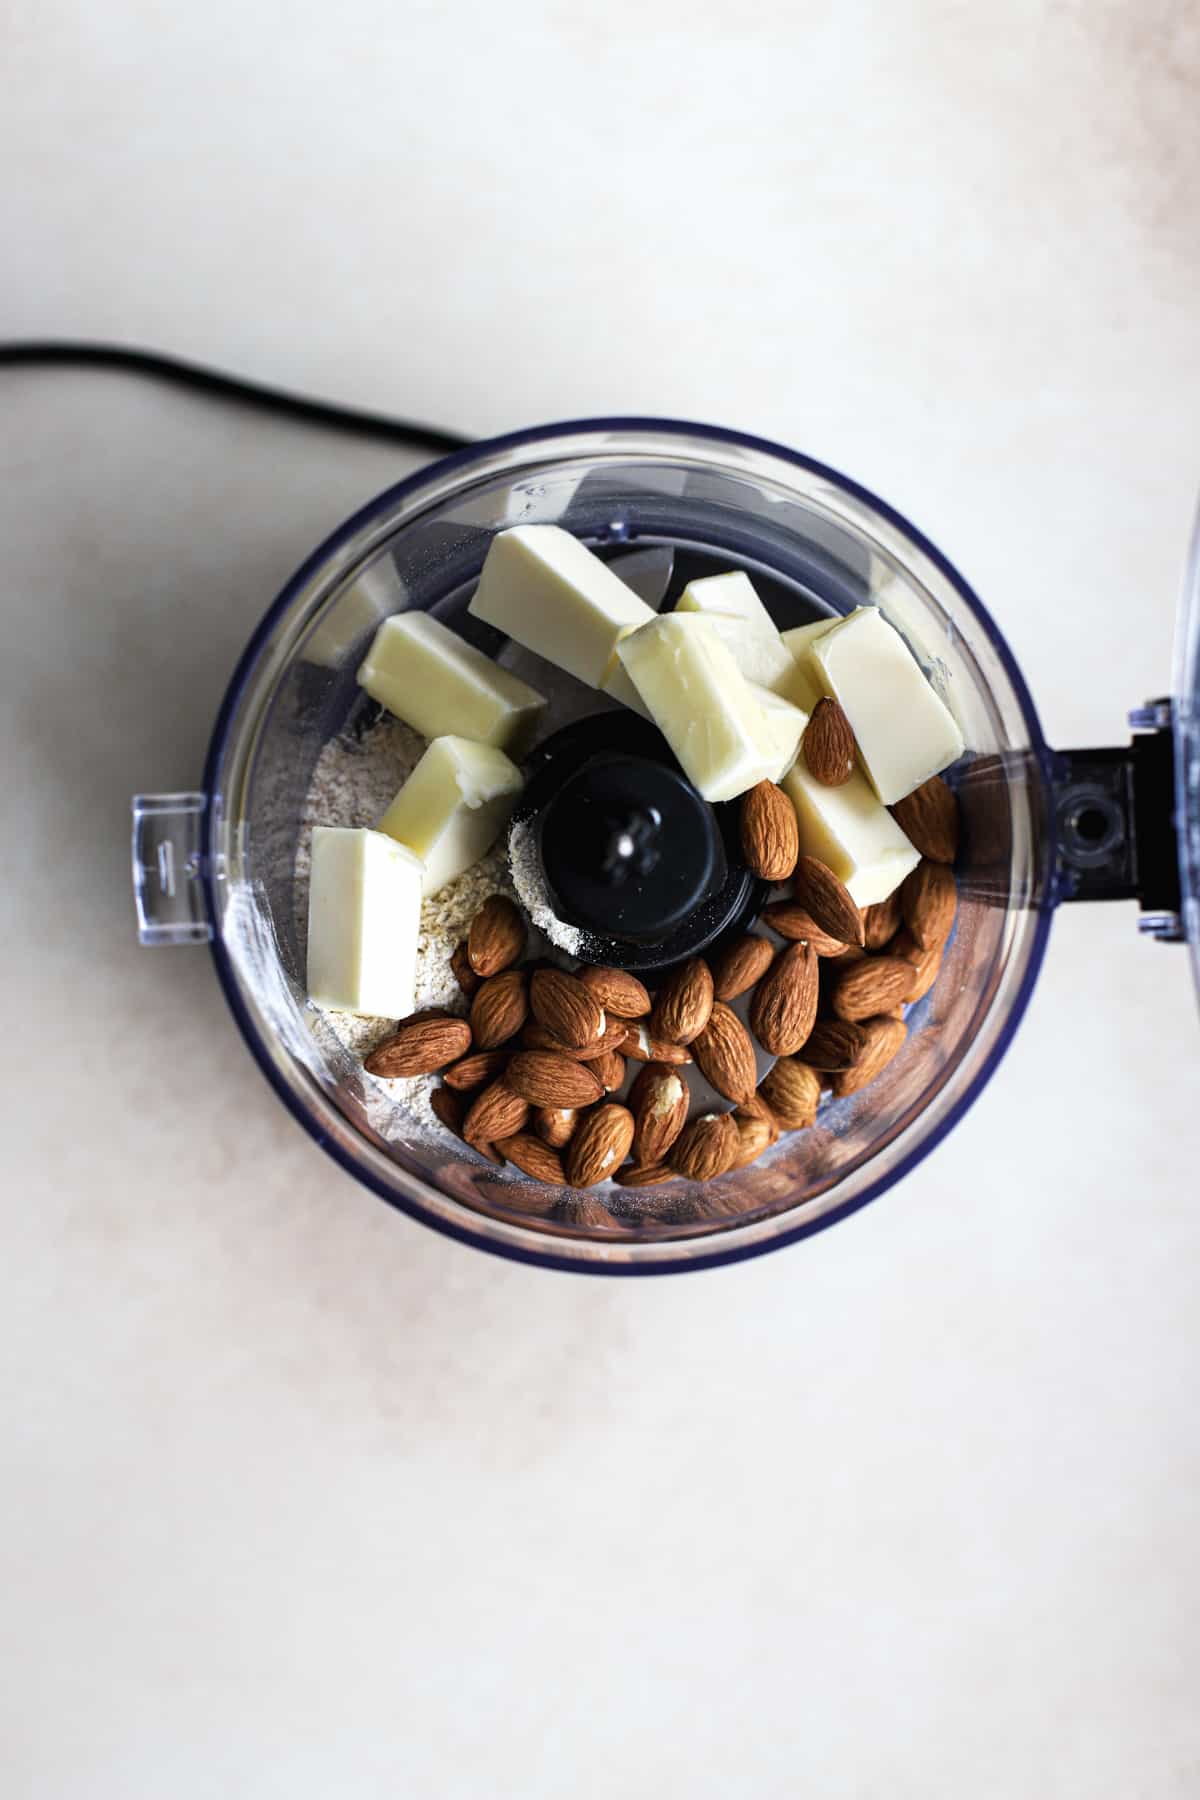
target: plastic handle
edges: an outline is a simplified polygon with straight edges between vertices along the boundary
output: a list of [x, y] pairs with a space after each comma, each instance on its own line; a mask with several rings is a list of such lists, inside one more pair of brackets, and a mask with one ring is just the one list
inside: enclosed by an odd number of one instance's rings
[[153, 946], [208, 943], [213, 934], [205, 903], [201, 874], [200, 833], [208, 796], [202, 793], [136, 794], [132, 801], [132, 876], [140, 944]]

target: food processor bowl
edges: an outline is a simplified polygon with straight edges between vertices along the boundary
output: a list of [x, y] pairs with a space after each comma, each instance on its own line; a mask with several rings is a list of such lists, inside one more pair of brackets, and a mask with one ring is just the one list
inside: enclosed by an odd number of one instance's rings
[[[1062, 769], [1045, 744], [1026, 685], [997, 627], [960, 575], [915, 528], [855, 483], [812, 460], [751, 436], [689, 423], [617, 418], [564, 424], [499, 437], [450, 456], [389, 489], [334, 533], [301, 567], [262, 620], [237, 668], [215, 726], [202, 792], [157, 798], [135, 809], [135, 872], [145, 941], [210, 941], [219, 978], [253, 1055], [283, 1101], [334, 1160], [396, 1208], [466, 1243], [531, 1263], [579, 1271], [637, 1274], [702, 1268], [761, 1253], [820, 1230], [864, 1205], [917, 1166], [979, 1094], [1014, 1036], [1039, 971], [1053, 908], [1062, 890], [1057, 853]], [[957, 927], [935, 986], [910, 1013], [907, 1043], [881, 1076], [857, 1094], [824, 1104], [815, 1127], [787, 1135], [757, 1163], [712, 1182], [625, 1189], [608, 1184], [581, 1194], [533, 1183], [512, 1167], [491, 1165], [441, 1129], [398, 1125], [394, 1107], [305, 996], [305, 916], [295, 863], [304, 802], [318, 756], [332, 736], [361, 727], [368, 704], [354, 675], [381, 618], [407, 608], [427, 609], [492, 653], [504, 641], [466, 613], [492, 535], [518, 523], [558, 523], [609, 558], [660, 548], [698, 569], [746, 569], [783, 629], [872, 602], [905, 637], [960, 723], [968, 752], [953, 773], [962, 815]]]

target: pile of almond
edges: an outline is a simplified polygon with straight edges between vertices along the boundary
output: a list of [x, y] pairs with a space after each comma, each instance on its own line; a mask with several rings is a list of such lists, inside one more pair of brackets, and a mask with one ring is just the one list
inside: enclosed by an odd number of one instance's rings
[[[484, 904], [451, 960], [470, 1007], [466, 1020], [436, 1009], [411, 1015], [365, 1059], [366, 1071], [383, 1079], [443, 1073], [431, 1101], [439, 1120], [491, 1162], [509, 1162], [535, 1181], [580, 1190], [610, 1179], [623, 1188], [649, 1187], [681, 1178], [701, 1183], [749, 1165], [784, 1133], [813, 1126], [824, 1091], [840, 1097], [855, 1093], [880, 1074], [906, 1041], [905, 1009], [933, 986], [956, 914], [957, 805], [952, 791], [936, 776], [893, 810], [923, 861], [888, 900], [861, 910], [825, 863], [800, 854], [795, 810], [779, 786], [763, 781], [743, 798], [742, 849], [751, 872], [790, 891], [764, 908], [761, 919], [784, 943], [750, 932], [670, 971], [653, 993], [633, 973], [582, 965], [574, 974], [542, 962], [523, 966], [526, 923], [513, 901], [495, 894]], [[689, 1118], [690, 1093], [680, 1067], [693, 1061], [730, 1109]], [[811, 753], [836, 780], [846, 757], [837, 718], [829, 718]], [[759, 1084], [754, 1040], [777, 1061]], [[748, 995], [749, 1029], [729, 1003]], [[629, 1060], [641, 1065], [622, 1102]]]

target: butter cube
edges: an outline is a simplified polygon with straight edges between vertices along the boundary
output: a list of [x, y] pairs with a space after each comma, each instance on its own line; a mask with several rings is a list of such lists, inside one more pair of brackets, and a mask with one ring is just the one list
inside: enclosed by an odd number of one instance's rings
[[840, 878], [860, 908], [886, 899], [920, 860], [919, 855], [872, 790], [865, 778], [856, 770], [842, 787], [828, 787], [814, 780], [801, 756], [784, 777], [781, 785], [792, 801], [798, 815], [801, 852], [819, 858]]
[[532, 738], [547, 701], [540, 694], [425, 612], [406, 612], [386, 619], [379, 629], [356, 677], [369, 695], [428, 739], [450, 732], [520, 754]]
[[364, 1015], [401, 1018], [413, 1010], [421, 899], [422, 863], [411, 851], [379, 832], [354, 828], [316, 827], [313, 832], [309, 899], [307, 969], [309, 995], [318, 1005]]
[[733, 799], [769, 775], [778, 766], [779, 752], [767, 729], [762, 709], [728, 649], [707, 619], [697, 614], [673, 612], [653, 620], [622, 640], [617, 651], [635, 689], [687, 775], [705, 800], [716, 802]]
[[762, 632], [738, 615], [707, 612], [702, 615], [724, 643], [747, 681], [779, 692], [793, 681], [796, 669], [795, 659], [783, 643], [778, 631]]
[[677, 610], [685, 612], [692, 611], [736, 616], [758, 634], [778, 638], [779, 633], [768, 611], [755, 590], [749, 577], [741, 570], [715, 576], [699, 578], [688, 583], [677, 603]]
[[821, 619], [800, 627], [793, 628], [782, 633], [780, 639], [792, 655], [794, 664], [792, 674], [779, 684], [777, 692], [811, 713], [824, 692], [820, 674], [812, 658], [812, 649], [817, 640], [842, 622], [838, 617]]
[[605, 676], [601, 686], [601, 691], [637, 713], [646, 720], [651, 721], [651, 715], [618, 656], [612, 667]]
[[826, 690], [839, 701], [854, 732], [861, 761], [878, 796], [885, 805], [895, 804], [931, 776], [938, 774], [963, 753], [963, 739], [955, 719], [926, 678], [904, 640], [875, 607], [862, 608], [816, 640], [810, 652]]
[[521, 772], [503, 751], [457, 736], [435, 737], [381, 819], [376, 829], [408, 847], [424, 864], [422, 891], [425, 896], [434, 894], [480, 859], [495, 841], [508, 818], [524, 783]]
[[469, 612], [593, 688], [600, 688], [614, 661], [620, 639], [655, 617], [654, 612], [580, 541], [558, 526], [517, 526], [494, 536]]
[[779, 782], [795, 761], [809, 716], [807, 712], [785, 700], [769, 689], [750, 683], [751, 690], [762, 711], [766, 730], [778, 761], [769, 779]]

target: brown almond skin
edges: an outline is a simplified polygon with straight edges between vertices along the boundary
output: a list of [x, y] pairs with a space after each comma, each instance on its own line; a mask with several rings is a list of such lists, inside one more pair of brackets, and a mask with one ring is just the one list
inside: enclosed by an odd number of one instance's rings
[[751, 1037], [741, 1019], [725, 1003], [714, 1001], [708, 1023], [692, 1044], [695, 1062], [712, 1087], [724, 1097], [740, 1104], [754, 1093], [757, 1083], [757, 1064]]
[[760, 1089], [736, 1109], [738, 1115], [763, 1119], [770, 1125], [774, 1137], [779, 1136], [779, 1126], [774, 1114], [762, 1096]]
[[563, 1162], [557, 1151], [533, 1134], [522, 1132], [495, 1141], [495, 1147], [502, 1156], [534, 1180], [553, 1185], [564, 1186], [566, 1181]]
[[587, 966], [578, 970], [578, 978], [593, 996], [605, 1013], [626, 1020], [644, 1017], [650, 1013], [652, 1004], [648, 990], [640, 980], [629, 972], [609, 967]]
[[837, 1018], [853, 1023], [872, 1018], [884, 1010], [908, 999], [913, 985], [913, 966], [900, 957], [869, 957], [851, 965], [840, 975], [832, 992], [832, 1008]]
[[750, 871], [762, 880], [776, 882], [787, 880], [794, 870], [799, 852], [799, 829], [795, 809], [787, 795], [775, 783], [763, 780], [744, 794], [741, 809], [741, 838], [744, 859]]
[[945, 944], [953, 929], [957, 906], [957, 892], [954, 874], [946, 865], [924, 859], [907, 877], [900, 889], [900, 902], [905, 926], [921, 950], [939, 949]]
[[472, 998], [479, 987], [481, 979], [471, 966], [467, 946], [467, 939], [463, 939], [459, 943], [450, 958], [450, 966], [459, 987], [468, 1000]]
[[475, 1051], [445, 1069], [442, 1079], [448, 1088], [461, 1092], [466, 1092], [482, 1087], [500, 1076], [508, 1061], [508, 1052], [500, 1050]]
[[623, 1049], [629, 1025], [627, 1021], [605, 1015], [605, 1026], [601, 1035], [580, 1047], [570, 1045], [556, 1037], [535, 1020], [528, 1021], [522, 1036], [522, 1048], [552, 1051], [582, 1062], [591, 1062]]
[[863, 909], [864, 945], [868, 952], [879, 952], [887, 947], [901, 927], [902, 920], [899, 889], [885, 900]]
[[393, 1035], [382, 1042], [364, 1060], [364, 1068], [370, 1074], [386, 1079], [417, 1076], [432, 1073], [457, 1060], [471, 1047], [471, 1026], [466, 1021], [447, 1014], [424, 1014], [402, 1021]]
[[467, 953], [471, 969], [482, 978], [493, 976], [517, 961], [524, 952], [526, 937], [526, 926], [519, 910], [508, 896], [493, 894], [484, 903], [472, 922], [467, 939]]
[[615, 1103], [609, 1103], [596, 1108], [585, 1115], [567, 1148], [565, 1166], [568, 1182], [574, 1188], [585, 1188], [612, 1177], [627, 1157], [634, 1137], [634, 1118], [628, 1108]]
[[532, 1105], [547, 1108], [575, 1108], [589, 1106], [603, 1097], [603, 1086], [588, 1065], [553, 1052], [539, 1051], [522, 1051], [513, 1057], [504, 1077], [508, 1085]]
[[676, 1066], [653, 1062], [645, 1065], [639, 1072], [630, 1090], [629, 1105], [635, 1120], [633, 1151], [635, 1161], [641, 1164], [656, 1164], [663, 1160], [686, 1124], [690, 1101], [689, 1087]]
[[775, 1140], [776, 1135], [766, 1119], [745, 1117], [735, 1114], [734, 1120], [739, 1136], [739, 1148], [731, 1168], [739, 1169], [747, 1166], [758, 1158]]
[[684, 1178], [700, 1182], [712, 1180], [729, 1170], [740, 1150], [741, 1142], [737, 1127], [731, 1114], [705, 1114], [690, 1122], [673, 1147], [670, 1156], [670, 1165]]
[[818, 1021], [808, 1039], [798, 1053], [800, 1060], [815, 1069], [826, 1072], [844, 1071], [850, 1068], [861, 1054], [866, 1042], [866, 1033], [861, 1025], [835, 1019]]
[[589, 1065], [603, 1085], [606, 1093], [612, 1093], [618, 1090], [624, 1082], [626, 1070], [625, 1058], [617, 1052], [610, 1052], [592, 1061]]
[[807, 1040], [815, 1021], [819, 995], [819, 981], [816, 954], [807, 943], [793, 943], [780, 954], [754, 991], [750, 1009], [750, 1028], [764, 1049], [777, 1056], [791, 1055]]
[[925, 859], [947, 865], [954, 864], [959, 838], [959, 806], [955, 794], [940, 777], [934, 776], [889, 809], [893, 817], [914, 847]]
[[691, 1044], [708, 1022], [714, 1000], [713, 979], [707, 964], [700, 958], [693, 958], [669, 975], [659, 992], [650, 1020], [650, 1031], [653, 1036], [684, 1046]]
[[647, 1026], [640, 1022], [633, 1022], [628, 1025], [621, 1052], [629, 1059], [641, 1062], [659, 1062], [680, 1065], [690, 1063], [692, 1059], [690, 1051], [685, 1047], [652, 1036]]
[[819, 957], [832, 957], [840, 955], [847, 947], [845, 943], [823, 931], [803, 906], [797, 900], [774, 902], [764, 908], [760, 916], [760, 921], [786, 940], [796, 942], [808, 942]]
[[891, 1018], [874, 1018], [865, 1022], [862, 1028], [864, 1041], [861, 1053], [849, 1069], [835, 1073], [831, 1079], [835, 1097], [842, 1097], [858, 1091], [874, 1080], [891, 1061], [903, 1046], [907, 1035], [907, 1028], [902, 1021]]
[[656, 1164], [650, 1165], [630, 1164], [617, 1171], [613, 1178], [614, 1182], [621, 1187], [634, 1189], [661, 1185], [679, 1179], [678, 1173], [665, 1164]]
[[774, 960], [775, 948], [767, 938], [747, 933], [721, 949], [713, 958], [711, 964], [715, 1000], [727, 1002], [745, 992], [753, 986]]
[[802, 746], [805, 762], [814, 779], [824, 785], [832, 787], [844, 785], [853, 773], [857, 751], [857, 746], [853, 730], [843, 708], [835, 699], [826, 696], [817, 702], [805, 731]]
[[828, 936], [844, 944], [863, 944], [865, 934], [860, 910], [841, 881], [826, 864], [815, 857], [804, 855], [797, 862], [793, 884], [793, 896]]
[[576, 1128], [579, 1115], [576, 1109], [559, 1107], [549, 1108], [536, 1108], [532, 1121], [534, 1130], [541, 1140], [553, 1149], [560, 1149], [568, 1143]]
[[430, 1093], [430, 1103], [431, 1109], [442, 1124], [454, 1134], [461, 1137], [467, 1104], [463, 1096], [444, 1086], [438, 1086]]
[[519, 969], [509, 969], [482, 981], [471, 1005], [470, 1022], [475, 1047], [481, 1050], [492, 1049], [512, 1038], [522, 1029], [528, 1015], [528, 992], [524, 972]]
[[530, 1007], [534, 1017], [553, 1037], [576, 1050], [597, 1042], [603, 1033], [605, 1018], [603, 1009], [581, 980], [560, 970], [538, 970], [533, 974], [530, 984]]
[[498, 1080], [482, 1091], [473, 1101], [466, 1115], [463, 1126], [463, 1135], [468, 1143], [491, 1142], [523, 1131], [529, 1119], [529, 1104], [524, 1098], [513, 1091], [504, 1080]]
[[576, 1194], [564, 1197], [557, 1206], [556, 1213], [561, 1223], [570, 1227], [591, 1232], [611, 1232], [621, 1229], [610, 1210], [596, 1197], [584, 1194]]
[[790, 1057], [780, 1057], [763, 1081], [760, 1091], [781, 1125], [787, 1129], [803, 1129], [814, 1124], [820, 1102], [821, 1084], [816, 1072], [806, 1064]]
[[897, 936], [890, 947], [890, 954], [901, 958], [911, 964], [915, 972], [913, 984], [907, 997], [910, 1002], [917, 1002], [932, 988], [939, 972], [943, 957], [943, 949], [922, 950], [905, 928]]

